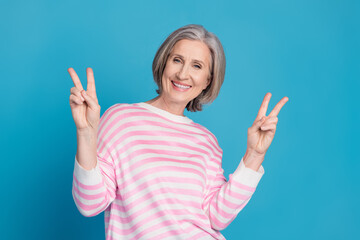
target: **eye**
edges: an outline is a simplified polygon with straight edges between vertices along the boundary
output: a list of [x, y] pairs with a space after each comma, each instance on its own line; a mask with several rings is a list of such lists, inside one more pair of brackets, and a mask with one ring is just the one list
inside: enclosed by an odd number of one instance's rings
[[201, 69], [201, 66], [196, 64], [197, 65], [194, 65], [196, 68]]
[[174, 58], [173, 61], [176, 62], [181, 62], [180, 59], [176, 58]]

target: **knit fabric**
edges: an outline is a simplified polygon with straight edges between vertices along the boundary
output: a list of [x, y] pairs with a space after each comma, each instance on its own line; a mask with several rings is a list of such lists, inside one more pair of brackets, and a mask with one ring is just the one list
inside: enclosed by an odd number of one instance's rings
[[130, 104], [124, 103], [113, 105], [107, 109], [100, 119], [97, 140], [97, 164], [95, 168], [87, 170], [80, 165], [75, 156], [72, 191], [75, 204], [82, 215], [90, 217], [105, 211], [105, 235], [107, 239], [226, 239], [220, 232], [228, 226], [249, 201], [264, 173], [263, 165], [257, 172], [245, 166], [242, 158], [234, 173], [229, 175], [229, 182], [223, 175], [224, 171], [222, 167], [222, 151], [215, 136], [206, 128], [187, 117], [173, 114], [144, 102]]

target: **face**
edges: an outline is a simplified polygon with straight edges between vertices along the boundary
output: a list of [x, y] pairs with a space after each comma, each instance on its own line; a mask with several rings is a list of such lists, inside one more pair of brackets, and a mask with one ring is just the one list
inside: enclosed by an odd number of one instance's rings
[[171, 52], [166, 63], [162, 78], [162, 84], [163, 90], [161, 95], [171, 102], [179, 104], [185, 105], [199, 95], [207, 87], [210, 82], [209, 75], [210, 71], [211, 55], [210, 51], [206, 44], [200, 41], [183, 39], [176, 43]]

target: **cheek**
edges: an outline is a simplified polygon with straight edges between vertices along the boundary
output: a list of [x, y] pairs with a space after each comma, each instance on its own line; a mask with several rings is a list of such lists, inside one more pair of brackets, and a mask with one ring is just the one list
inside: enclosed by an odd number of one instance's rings
[[176, 68], [175, 70], [174, 66], [167, 64], [165, 67], [165, 68], [163, 72], [163, 76], [168, 77], [172, 76], [176, 71]]
[[197, 74], [196, 77], [196, 81], [198, 85], [206, 86], [208, 77], [208, 74], [204, 72]]
[[162, 82], [164, 83], [169, 76], [170, 74], [170, 69], [168, 65], [166, 65], [162, 75]]
[[170, 77], [171, 79], [174, 71], [172, 66], [166, 65], [164, 70], [163, 72], [162, 79], [162, 83], [163, 87], [168, 84], [168, 81]]

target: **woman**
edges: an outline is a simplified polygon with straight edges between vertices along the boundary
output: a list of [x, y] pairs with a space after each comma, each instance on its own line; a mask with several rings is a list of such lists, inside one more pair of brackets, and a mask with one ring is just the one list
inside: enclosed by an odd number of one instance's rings
[[94, 216], [105, 210], [105, 221], [106, 239], [225, 239], [220, 230], [225, 229], [249, 201], [264, 173], [262, 164], [266, 152], [275, 134], [278, 113], [289, 98], [285, 97], [277, 104], [269, 115], [265, 116], [271, 93], [266, 94], [254, 123], [248, 130], [247, 150], [235, 172], [229, 175], [229, 181], [223, 176], [222, 159], [222, 151], [214, 135], [207, 129], [184, 115], [185, 108], [190, 111], [202, 111], [202, 105], [213, 101], [217, 96], [224, 79], [225, 69], [225, 57], [221, 43], [215, 35], [207, 31], [200, 25], [187, 25], [173, 32], [158, 49], [153, 62], [153, 71], [154, 79], [159, 88], [157, 97], [146, 102], [116, 104], [107, 109], [100, 119], [100, 108], [96, 95], [93, 71], [87, 68], [88, 90], [84, 91], [80, 81], [72, 67], [68, 69], [75, 86], [71, 89], [70, 104], [77, 131], [78, 146], [73, 175], [73, 197], [77, 207], [84, 216]]

